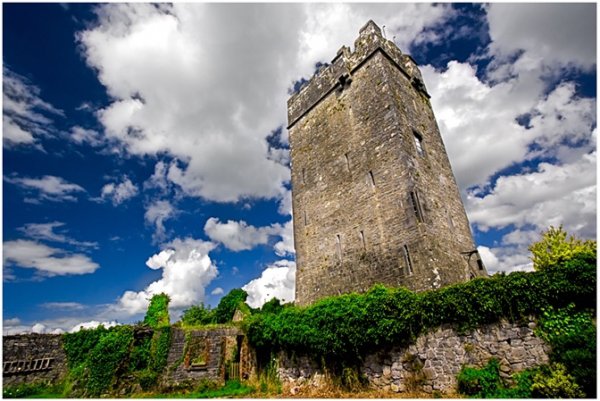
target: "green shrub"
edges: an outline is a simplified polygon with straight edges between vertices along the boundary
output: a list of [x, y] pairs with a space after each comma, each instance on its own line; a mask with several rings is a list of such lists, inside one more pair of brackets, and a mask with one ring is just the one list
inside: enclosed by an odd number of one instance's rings
[[205, 305], [201, 304], [192, 306], [184, 311], [180, 321], [186, 326], [197, 326], [211, 324], [216, 322], [215, 311], [204, 307]]
[[152, 357], [150, 367], [154, 372], [158, 373], [162, 371], [166, 366], [167, 362], [168, 354], [171, 342], [171, 328], [168, 326], [156, 330], [153, 336], [152, 340], [151, 349]]
[[557, 266], [567, 261], [572, 259], [575, 255], [586, 254], [596, 255], [596, 241], [591, 240], [583, 241], [572, 236], [567, 239], [567, 234], [561, 226], [557, 228], [551, 226], [543, 235], [541, 240], [531, 245], [529, 249], [532, 253], [532, 258], [535, 270], [543, 270]]
[[247, 292], [241, 289], [232, 289], [229, 293], [222, 298], [214, 312], [215, 314], [215, 319], [216, 323], [226, 323], [231, 322], [234, 314], [240, 303], [244, 303], [246, 300], [248, 295]]
[[168, 307], [170, 300], [169, 296], [164, 293], [160, 293], [162, 294], [157, 294], [152, 297], [144, 319], [144, 324], [145, 324], [153, 328], [156, 328], [170, 325]]
[[572, 376], [568, 374], [565, 366], [559, 363], [553, 363], [549, 365], [542, 366], [538, 372], [534, 377], [532, 387], [533, 395], [537, 397], [552, 398], [583, 398], [585, 395]]
[[595, 398], [596, 394], [596, 328], [594, 322], [594, 314], [590, 311], [577, 311], [574, 304], [570, 304], [566, 308], [558, 309], [551, 307], [545, 309], [540, 319], [537, 334], [551, 345], [552, 351], [550, 356], [552, 361], [559, 363], [566, 368], [585, 393], [586, 397]]
[[459, 392], [466, 395], [482, 398], [488, 398], [496, 394], [499, 388], [503, 387], [499, 372], [499, 363], [497, 359], [490, 359], [486, 366], [480, 369], [471, 367], [463, 367], [460, 372], [457, 378], [458, 388]]

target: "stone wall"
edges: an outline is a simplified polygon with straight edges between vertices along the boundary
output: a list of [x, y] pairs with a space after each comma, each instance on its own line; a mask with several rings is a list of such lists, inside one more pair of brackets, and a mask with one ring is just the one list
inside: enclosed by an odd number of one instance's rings
[[172, 328], [171, 344], [167, 361], [166, 373], [163, 375], [161, 384], [165, 387], [175, 387], [197, 382], [203, 379], [224, 383], [225, 378], [225, 366], [227, 361], [235, 361], [237, 347], [241, 347], [243, 333], [235, 327], [189, 330]]
[[48, 382], [55, 382], [61, 379], [66, 374], [67, 370], [66, 355], [62, 346], [62, 335], [40, 334], [25, 334], [19, 335], [3, 336], [3, 385], [13, 385], [23, 383]]
[[[463, 365], [484, 366], [492, 356], [500, 361], [501, 377], [510, 378], [513, 373], [548, 362], [549, 346], [534, 334], [535, 323], [531, 321], [526, 325], [517, 325], [504, 322], [485, 326], [462, 335], [450, 327], [443, 327], [419, 337], [416, 342], [408, 347], [376, 352], [367, 356], [360, 371], [367, 377], [372, 387], [393, 392], [413, 391], [431, 393], [435, 390], [444, 393], [452, 394], [456, 392], [456, 377]], [[307, 357], [290, 357], [281, 353], [279, 360], [279, 376], [283, 382], [293, 385], [312, 384], [322, 382], [323, 374], [315, 363]]]

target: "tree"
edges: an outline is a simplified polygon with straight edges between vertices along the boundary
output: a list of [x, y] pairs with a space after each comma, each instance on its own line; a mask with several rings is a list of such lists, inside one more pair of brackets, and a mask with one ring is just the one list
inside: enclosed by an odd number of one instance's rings
[[169, 315], [168, 311], [168, 307], [170, 300], [169, 296], [164, 293], [154, 295], [151, 299], [149, 306], [144, 319], [144, 324], [145, 324], [153, 328], [168, 326], [170, 323]]
[[247, 292], [241, 289], [236, 288], [231, 290], [228, 294], [223, 297], [215, 310], [215, 319], [217, 323], [226, 323], [231, 321], [236, 310], [240, 304], [245, 302], [248, 296]]
[[194, 326], [210, 324], [215, 322], [215, 311], [205, 307], [201, 302], [201, 304], [192, 306], [184, 311], [181, 320], [184, 325], [190, 326]]
[[540, 271], [565, 262], [571, 259], [578, 254], [590, 254], [596, 256], [596, 241], [590, 240], [583, 241], [572, 236], [567, 239], [567, 233], [563, 230], [562, 225], [557, 228], [552, 226], [543, 234], [541, 240], [531, 245], [529, 249], [532, 253], [532, 259], [535, 270]]

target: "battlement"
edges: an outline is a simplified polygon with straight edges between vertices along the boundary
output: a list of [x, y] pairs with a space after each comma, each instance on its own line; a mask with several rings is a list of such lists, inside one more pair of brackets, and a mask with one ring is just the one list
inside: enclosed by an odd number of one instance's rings
[[341, 47], [329, 65], [323, 67], [296, 93], [292, 95], [288, 101], [288, 129], [290, 128], [327, 96], [336, 90], [340, 90], [351, 83], [353, 75], [363, 66], [365, 62], [378, 52], [384, 55], [412, 84], [415, 89], [427, 97], [430, 97], [426, 90], [421, 74], [417, 67], [416, 63], [412, 57], [403, 53], [394, 43], [383, 36], [380, 28], [371, 19], [359, 30], [359, 36], [354, 43], [354, 52], [346, 46]]

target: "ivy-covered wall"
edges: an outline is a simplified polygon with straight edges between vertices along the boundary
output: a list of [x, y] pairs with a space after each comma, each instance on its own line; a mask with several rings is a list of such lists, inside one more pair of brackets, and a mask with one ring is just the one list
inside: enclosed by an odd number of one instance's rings
[[[534, 334], [535, 323], [531, 319], [528, 323], [513, 324], [506, 321], [481, 327], [462, 334], [449, 326], [438, 328], [418, 337], [414, 344], [407, 347], [399, 347], [388, 350], [376, 350], [364, 358], [360, 371], [372, 387], [394, 392], [423, 392], [430, 393], [434, 391], [456, 394], [457, 376], [464, 365], [484, 366], [491, 358], [497, 358], [500, 363], [500, 375], [507, 378], [518, 372], [528, 368], [548, 363], [549, 346]], [[281, 380], [294, 386], [309, 383], [318, 385], [323, 372], [311, 358], [299, 356], [290, 356], [282, 352], [278, 358], [279, 366], [278, 373]]]

